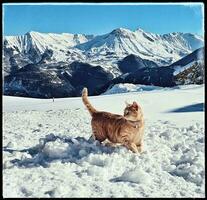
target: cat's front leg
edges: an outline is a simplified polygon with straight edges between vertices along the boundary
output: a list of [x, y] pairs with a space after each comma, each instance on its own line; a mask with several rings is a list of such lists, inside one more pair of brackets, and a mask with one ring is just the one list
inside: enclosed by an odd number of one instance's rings
[[140, 153], [141, 153], [145, 150], [144, 149], [143, 139], [140, 144], [136, 145], [139, 152]]
[[125, 141], [124, 144], [124, 146], [130, 150], [135, 153], [139, 153], [138, 149], [135, 143], [131, 143], [127, 141]]

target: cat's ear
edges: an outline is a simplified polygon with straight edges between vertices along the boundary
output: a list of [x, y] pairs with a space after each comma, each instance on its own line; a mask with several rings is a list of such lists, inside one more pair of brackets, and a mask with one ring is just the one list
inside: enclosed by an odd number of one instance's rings
[[138, 109], [138, 104], [134, 101], [132, 105], [137, 111]]

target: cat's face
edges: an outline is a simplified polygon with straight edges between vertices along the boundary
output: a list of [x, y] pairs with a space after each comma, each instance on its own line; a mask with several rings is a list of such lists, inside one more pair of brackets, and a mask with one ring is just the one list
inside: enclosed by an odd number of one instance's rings
[[126, 108], [124, 110], [124, 117], [125, 117], [130, 120], [140, 120], [142, 116], [142, 111], [140, 106], [134, 101], [132, 104], [126, 103]]

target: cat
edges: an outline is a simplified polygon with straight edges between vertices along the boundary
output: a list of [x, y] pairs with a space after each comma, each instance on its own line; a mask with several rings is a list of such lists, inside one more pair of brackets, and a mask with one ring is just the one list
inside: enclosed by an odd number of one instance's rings
[[85, 87], [82, 91], [82, 100], [89, 112], [92, 117], [91, 123], [93, 135], [94, 139], [99, 140], [97, 141], [103, 142], [106, 140], [113, 144], [119, 143], [119, 144], [123, 145], [130, 150], [135, 153], [139, 153], [143, 152], [143, 144], [144, 124], [144, 120], [142, 111], [140, 106], [135, 102], [131, 104], [127, 104], [126, 108], [124, 110], [124, 115], [113, 114], [108, 112], [101, 111], [97, 111], [91, 104], [88, 99], [88, 91]]

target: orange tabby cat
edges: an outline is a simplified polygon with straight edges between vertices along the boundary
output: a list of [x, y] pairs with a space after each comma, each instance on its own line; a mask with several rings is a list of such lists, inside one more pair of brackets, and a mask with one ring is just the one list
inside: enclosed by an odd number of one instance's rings
[[87, 98], [88, 94], [87, 88], [84, 88], [82, 92], [82, 100], [92, 117], [91, 123], [93, 135], [95, 139], [101, 142], [105, 141], [107, 139], [112, 143], [120, 143], [132, 151], [136, 153], [143, 151], [143, 143], [144, 123], [143, 114], [141, 109], [139, 105], [135, 102], [132, 104], [128, 104], [124, 111], [124, 116], [102, 111], [97, 111], [90, 103]]

